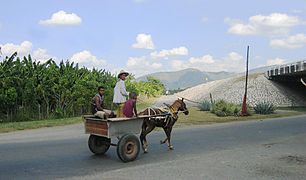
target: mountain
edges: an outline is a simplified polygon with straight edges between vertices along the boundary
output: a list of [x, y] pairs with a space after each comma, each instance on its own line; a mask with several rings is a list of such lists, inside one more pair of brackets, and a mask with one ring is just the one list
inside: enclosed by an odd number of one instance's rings
[[[270, 70], [271, 67], [274, 67], [272, 66], [262, 66], [260, 67], [259, 67], [252, 69], [249, 70], [249, 74], [266, 73], [269, 69]], [[243, 73], [240, 73], [237, 75], [241, 76], [245, 75], [245, 72], [241, 72]]]
[[138, 81], [145, 81], [147, 76], [151, 76], [158, 79], [165, 85], [167, 89], [171, 90], [178, 89], [183, 89], [194, 86], [211, 81], [227, 78], [236, 75], [236, 73], [224, 72], [225, 71], [217, 72], [204, 72], [196, 69], [188, 68], [190, 69], [179, 70], [181, 71], [165, 72], [160, 72], [142, 76], [136, 79]]

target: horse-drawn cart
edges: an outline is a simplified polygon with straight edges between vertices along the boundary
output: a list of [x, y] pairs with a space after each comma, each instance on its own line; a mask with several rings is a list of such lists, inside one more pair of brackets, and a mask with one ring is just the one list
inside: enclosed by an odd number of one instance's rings
[[[110, 146], [117, 146], [117, 155], [123, 162], [127, 162], [132, 161], [136, 159], [140, 151], [140, 143], [139, 138], [134, 134], [138, 134], [141, 132], [141, 128], [144, 118], [155, 117], [157, 116], [143, 116], [129, 118], [117, 118], [101, 119], [91, 115], [84, 115], [85, 131], [86, 134], [90, 134], [88, 141], [88, 145], [90, 150], [95, 154], [103, 154], [107, 152]], [[112, 138], [118, 138], [118, 142], [116, 144], [112, 143]], [[164, 115], [157, 115], [162, 116]]]

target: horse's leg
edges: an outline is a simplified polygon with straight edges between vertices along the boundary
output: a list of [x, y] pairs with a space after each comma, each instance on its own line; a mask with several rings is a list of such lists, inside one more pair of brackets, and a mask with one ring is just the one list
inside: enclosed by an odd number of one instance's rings
[[167, 142], [167, 143], [169, 150], [173, 150], [173, 146], [171, 144], [171, 137], [172, 127], [166, 127], [168, 128], [163, 128], [167, 137], [164, 141], [161, 141], [162, 144], [166, 142]]
[[163, 129], [166, 135], [166, 138], [165, 139], [160, 141], [160, 144], [163, 144], [167, 142], [168, 138], [167, 134], [167, 130], [168, 128], [167, 127], [163, 127]]
[[169, 118], [168, 120], [169, 117], [167, 117], [166, 121], [167, 121], [165, 126], [163, 127], [162, 127], [166, 135], [166, 138], [165, 139], [160, 141], [160, 144], [162, 144], [166, 143], [168, 139], [167, 130], [169, 127], [167, 126], [169, 122]]
[[147, 148], [144, 146], [144, 141], [146, 141], [146, 137], [145, 139], [146, 134], [145, 133], [147, 126], [146, 120], [144, 120], [142, 126], [142, 130], [140, 136], [140, 140], [143, 150], [146, 151], [145, 149]]
[[155, 127], [155, 126], [154, 124], [150, 124], [148, 125], [147, 125], [146, 129], [142, 131], [141, 136], [142, 141], [143, 141], [142, 145], [144, 152], [145, 153], [147, 153], [148, 152], [147, 147], [148, 147], [148, 143], [146, 139], [146, 135], [150, 133]]
[[[167, 143], [165, 142], [169, 139], [166, 137], [165, 139], [160, 141], [160, 145], [161, 144]], [[164, 129], [164, 131], [165, 131], [165, 130]]]

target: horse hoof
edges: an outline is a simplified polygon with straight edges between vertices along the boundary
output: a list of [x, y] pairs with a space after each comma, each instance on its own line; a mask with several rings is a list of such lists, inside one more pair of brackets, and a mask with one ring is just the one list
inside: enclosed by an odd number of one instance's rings
[[161, 140], [160, 139], [160, 144], [164, 144], [165, 143]]
[[144, 149], [144, 153], [148, 153], [148, 150], [146, 149]]
[[174, 149], [173, 146], [169, 146], [169, 150], [173, 150]]

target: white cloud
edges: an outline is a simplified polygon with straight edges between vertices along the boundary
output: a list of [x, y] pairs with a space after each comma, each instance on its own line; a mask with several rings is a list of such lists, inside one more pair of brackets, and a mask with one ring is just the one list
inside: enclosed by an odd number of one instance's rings
[[40, 63], [45, 63], [47, 61], [52, 58], [54, 61], [56, 58], [48, 54], [47, 50], [45, 49], [38, 48], [38, 49], [33, 52], [32, 57], [33, 59], [42, 62]]
[[171, 66], [173, 70], [181, 70], [187, 68], [189, 68], [189, 65], [185, 62], [181, 60], [172, 60], [170, 63]]
[[74, 54], [71, 58], [70, 60], [74, 62], [79, 64], [80, 66], [84, 66], [88, 68], [105, 69], [107, 67], [107, 63], [106, 60], [100, 59], [99, 59], [90, 52], [90, 51], [85, 50]]
[[162, 64], [160, 63], [154, 63], [151, 65], [153, 69], [160, 69], [162, 66]]
[[226, 18], [224, 21], [230, 25], [228, 32], [232, 34], [241, 35], [255, 35], [276, 36], [287, 35], [289, 32], [291, 27], [297, 26], [298, 25], [302, 23], [298, 17], [294, 16], [290, 16], [286, 14], [278, 13], [273, 13], [267, 16], [261, 15], [250, 16], [248, 23], [243, 23], [236, 20], [231, 20], [230, 18]]
[[209, 18], [207, 17], [202, 17], [201, 22], [205, 23], [209, 21]]
[[243, 56], [242, 56], [235, 52], [230, 52], [227, 56], [220, 59], [215, 59], [213, 56], [209, 55], [205, 55], [201, 57], [192, 57], [186, 61], [178, 60], [174, 60], [170, 62], [171, 66], [174, 70], [179, 70], [187, 68], [195, 68], [203, 71], [212, 72], [224, 71], [235, 72], [240, 72], [244, 70], [244, 67]]
[[224, 20], [225, 23], [231, 26], [235, 26], [233, 25], [243, 23], [242, 21], [238, 19], [234, 19], [229, 17], [226, 17]]
[[253, 26], [248, 24], [249, 25], [240, 24], [236, 24], [232, 26], [228, 31], [229, 33], [239, 35], [257, 35], [255, 34], [259, 33], [257, 29]]
[[[0, 44], [2, 55], [0, 55], [4, 57], [6, 56], [10, 56], [15, 52], [17, 52], [19, 57], [27, 56], [27, 55], [31, 54], [33, 60], [40, 61], [38, 62], [44, 63], [48, 60], [52, 58], [54, 60], [55, 60], [58, 64], [59, 60], [58, 58], [54, 56], [49, 54], [46, 49], [40, 48], [36, 49], [32, 52], [32, 43], [28, 41], [25, 41], [18, 45], [10, 43], [4, 44], [5, 45]], [[102, 69], [107, 69], [111, 72], [114, 68], [114, 65], [110, 64], [109, 64], [105, 61], [107, 60], [99, 59], [90, 52], [90, 51], [85, 50], [80, 52], [73, 54], [71, 58], [70, 57], [70, 62], [74, 62], [79, 64], [80, 66], [84, 66], [91, 69], [91, 68]], [[158, 64], [153, 64], [154, 68], [158, 66]]]
[[302, 11], [304, 10], [294, 9], [290, 11], [293, 13], [300, 14], [304, 12]]
[[32, 43], [28, 41], [23, 41], [20, 45], [11, 43], [3, 44], [5, 45], [0, 44], [1, 49], [2, 53], [2, 56], [10, 56], [15, 52], [17, 52], [19, 56], [28, 56], [26, 55], [30, 54], [32, 47]]
[[39, 24], [49, 26], [62, 26], [73, 25], [77, 25], [81, 24], [82, 20], [79, 16], [74, 13], [66, 13], [66, 12], [61, 10], [53, 14], [50, 19], [45, 20], [41, 20], [39, 23]]
[[163, 65], [160, 63], [152, 63], [148, 60], [147, 60], [145, 56], [141, 56], [143, 57], [129, 57], [129, 58], [126, 64], [126, 68], [123, 69], [125, 69], [130, 72], [131, 72], [136, 75], [139, 76], [147, 74], [154, 72], [155, 72], [162, 69]]
[[197, 63], [204, 64], [211, 64], [215, 62], [215, 61], [211, 55], [205, 55], [205, 56], [198, 58], [192, 57], [188, 60], [190, 64], [199, 64]]
[[46, 49], [39, 48], [33, 51], [32, 50], [33, 44], [29, 41], [23, 41], [20, 45], [11, 43], [9, 43], [2, 45], [0, 44], [1, 49], [3, 58], [4, 57], [6, 56], [10, 56], [15, 52], [17, 52], [17, 56], [20, 57], [27, 56], [30, 54], [33, 60], [35, 60], [39, 61], [43, 63], [52, 58], [54, 60], [57, 58], [49, 54], [48, 53]]
[[157, 58], [165, 58], [169, 56], [175, 56], [179, 55], [183, 56], [184, 55], [188, 55], [188, 49], [186, 47], [182, 46], [181, 47], [175, 48], [168, 50], [162, 50], [159, 52], [156, 51], [151, 53], [151, 57], [156, 59]]
[[151, 35], [147, 34], [138, 34], [136, 38], [136, 44], [135, 42], [132, 46], [133, 48], [148, 49], [153, 49], [155, 48]]
[[274, 58], [276, 59], [268, 59], [267, 62], [267, 66], [276, 65], [286, 64], [285, 63], [285, 61], [287, 60], [279, 58]]
[[138, 3], [143, 3], [149, 1], [147, 0], [133, 0], [133, 2]]
[[255, 25], [259, 25], [275, 27], [290, 27], [298, 25], [300, 22], [299, 18], [295, 16], [290, 16], [286, 14], [277, 13], [273, 13], [268, 16], [258, 15], [250, 17], [249, 21], [250, 19], [251, 24]]
[[150, 68], [157, 69], [158, 69], [163, 65], [159, 63], [151, 63], [143, 56], [141, 57], [129, 57], [129, 58], [126, 65], [127, 65], [128, 68], [132, 68], [139, 67], [141, 70], [141, 68], [145, 68], [152, 69]]
[[286, 38], [282, 39], [274, 39], [270, 41], [270, 46], [277, 48], [283, 48], [292, 49], [301, 48], [305, 46], [306, 44], [306, 35], [304, 34], [295, 34], [297, 35], [290, 36]]

